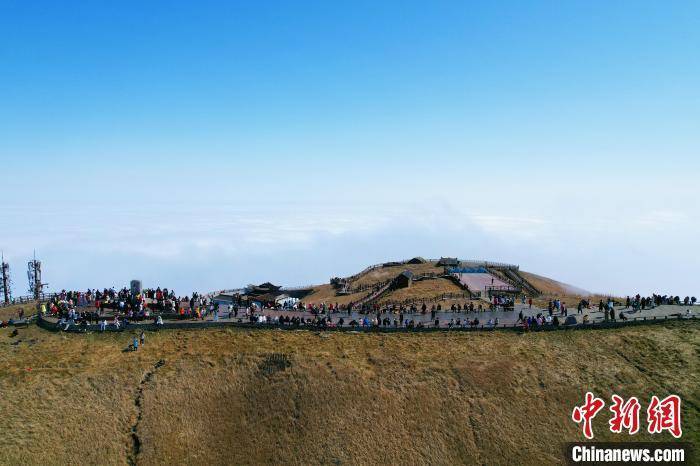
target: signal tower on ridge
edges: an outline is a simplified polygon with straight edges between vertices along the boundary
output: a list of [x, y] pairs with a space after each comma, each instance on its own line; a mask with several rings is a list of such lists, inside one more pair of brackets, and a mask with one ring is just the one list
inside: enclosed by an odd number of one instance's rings
[[4, 261], [4, 254], [0, 253], [0, 288], [2, 291], [5, 305], [11, 303], [11, 283], [9, 269], [9, 264]]
[[29, 285], [29, 293], [33, 296], [35, 300], [40, 300], [43, 294], [43, 288], [49, 285], [42, 282], [41, 271], [41, 262], [36, 259], [35, 253], [33, 260], [28, 262], [28, 269], [27, 273]]

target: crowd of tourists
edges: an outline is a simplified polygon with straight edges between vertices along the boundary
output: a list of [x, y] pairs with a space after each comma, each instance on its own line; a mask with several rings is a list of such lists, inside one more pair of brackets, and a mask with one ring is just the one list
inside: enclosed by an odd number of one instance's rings
[[[406, 329], [435, 328], [478, 328], [481, 324], [478, 318], [470, 319], [452, 318], [448, 320], [432, 319], [427, 323], [421, 320], [405, 318], [402, 314], [392, 317], [380, 314], [369, 316], [345, 319], [343, 316], [336, 319], [330, 316], [315, 316], [311, 319], [298, 316], [279, 315], [269, 316], [252, 312], [248, 315], [246, 320], [251, 323], [281, 326], [324, 328], [349, 327], [361, 329], [378, 328], [402, 328]], [[491, 318], [484, 325], [492, 328], [499, 326], [499, 318]], [[240, 323], [245, 322], [241, 318]]]
[[499, 307], [505, 309], [513, 309], [515, 304], [515, 297], [511, 295], [494, 295], [491, 299], [492, 308], [497, 308]]
[[678, 296], [653, 294], [649, 297], [643, 297], [638, 294], [631, 298], [627, 296], [625, 304], [625, 308], [629, 309], [640, 310], [651, 309], [654, 307], [664, 305], [695, 305], [697, 301], [696, 297], [692, 297], [686, 296], [683, 300]]
[[[581, 320], [568, 320], [569, 312], [566, 302], [556, 299], [548, 300], [546, 312], [524, 317], [522, 309], [531, 308], [534, 302], [523, 295], [518, 297], [507, 294], [491, 296], [490, 301], [472, 300], [447, 302], [379, 303], [366, 304], [312, 303], [290, 300], [279, 303], [261, 303], [252, 296], [241, 296], [229, 303], [222, 303], [207, 296], [196, 293], [181, 297], [172, 290], [158, 287], [145, 289], [136, 293], [126, 288], [89, 289], [85, 291], [62, 291], [40, 305], [40, 314], [56, 318], [58, 327], [66, 331], [74, 326], [85, 331], [95, 325], [100, 331], [125, 329], [131, 322], [147, 321], [162, 327], [165, 319], [218, 321], [221, 317], [233, 322], [289, 326], [304, 326], [318, 328], [346, 327], [369, 328], [456, 328], [497, 327], [502, 323], [492, 315], [481, 319], [477, 316], [445, 316], [446, 313], [475, 314], [497, 310], [513, 310], [518, 299], [523, 304], [516, 323], [528, 329], [546, 326], [568, 325], [572, 322], [590, 322], [589, 312], [595, 306], [587, 299], [580, 299], [576, 307]], [[637, 295], [615, 303], [613, 298], [600, 299], [597, 306], [603, 321], [628, 320], [628, 314], [662, 305], [695, 305], [697, 298], [654, 294], [648, 298]], [[296, 311], [307, 313], [312, 317], [294, 315]], [[269, 311], [294, 311], [288, 314]]]
[[[58, 319], [58, 326], [66, 331], [72, 326], [76, 326], [80, 329], [87, 330], [89, 325], [96, 325], [101, 332], [110, 329], [118, 330], [126, 328], [131, 322], [151, 321], [158, 326], [162, 326], [164, 317], [169, 318], [204, 320], [210, 317], [217, 322], [219, 318], [220, 304], [209, 297], [193, 292], [191, 296], [178, 297], [172, 289], [160, 288], [145, 289], [139, 293], [132, 293], [127, 287], [117, 291], [113, 288], [101, 290], [71, 291], [63, 291], [55, 295], [47, 302], [40, 304], [41, 316], [50, 316]], [[229, 318], [237, 318], [239, 310], [237, 306], [229, 305]]]
[[354, 312], [361, 314], [374, 314], [378, 312], [384, 313], [423, 314], [449, 311], [458, 313], [465, 312], [470, 313], [492, 311], [501, 309], [506, 310], [512, 310], [514, 306], [514, 298], [499, 296], [494, 298], [490, 304], [479, 300], [475, 305], [475, 301], [455, 302], [450, 304], [437, 302], [429, 305], [425, 302], [418, 303], [414, 302], [409, 304], [403, 303], [374, 303], [367, 305], [328, 303], [304, 303], [300, 301], [291, 306], [284, 306], [274, 303], [259, 303], [260, 307], [270, 310], [279, 310], [302, 311], [315, 315], [329, 315], [343, 313], [350, 315]]
[[550, 312], [547, 314], [538, 313], [536, 316], [523, 316], [522, 310], [519, 315], [517, 323], [522, 325], [524, 329], [527, 329], [547, 326], [551, 326], [558, 327], [561, 323], [558, 315], [554, 315]]
[[50, 316], [58, 319], [58, 327], [67, 331], [72, 325], [86, 331], [89, 325], [97, 325], [101, 332], [108, 328], [119, 329], [124, 328], [132, 321], [152, 320], [154, 324], [159, 326], [163, 325], [162, 312], [175, 312], [183, 298], [177, 298], [174, 292], [165, 288], [147, 289], [137, 293], [133, 293], [127, 288], [118, 289], [101, 289], [83, 291], [63, 290], [59, 293], [52, 296], [48, 302], [41, 303], [39, 310], [42, 316]]
[[[419, 312], [426, 313], [428, 309], [439, 312], [443, 311], [444, 305], [439, 301], [430, 303], [429, 309], [427, 301], [401, 302], [389, 302], [357, 303], [351, 302], [347, 304], [331, 303], [305, 303], [300, 300], [283, 300], [279, 302], [272, 301], [258, 300], [255, 296], [251, 296], [246, 299], [240, 295], [233, 299], [234, 304], [239, 307], [255, 303], [261, 307], [271, 310], [280, 310], [303, 311], [316, 315], [323, 315], [339, 313], [345, 313], [350, 314], [354, 312], [365, 314], [371, 314], [380, 311], [390, 311]], [[451, 304], [449, 309], [454, 312], [480, 312], [498, 310], [513, 310], [515, 302], [515, 297], [506, 295], [494, 295], [488, 304], [480, 300], [476, 306], [472, 300], [457, 301]]]

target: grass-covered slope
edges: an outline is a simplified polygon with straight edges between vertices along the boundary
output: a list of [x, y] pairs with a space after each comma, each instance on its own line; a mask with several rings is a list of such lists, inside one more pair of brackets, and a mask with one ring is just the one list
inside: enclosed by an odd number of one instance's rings
[[[34, 327], [19, 330], [18, 337], [9, 337], [10, 329], [0, 329], [0, 430], [3, 434], [0, 464], [156, 464], [349, 463], [438, 464], [535, 464], [562, 463], [562, 442], [582, 439], [579, 429], [570, 419], [571, 410], [589, 389], [608, 400], [612, 393], [639, 397], [645, 408], [649, 396], [677, 393], [683, 397], [684, 439], [697, 442], [700, 431], [700, 324], [688, 321], [615, 330], [542, 332], [521, 335], [514, 332], [397, 334], [318, 333], [306, 331], [247, 331], [228, 329], [148, 333], [145, 347], [137, 353], [123, 353], [131, 334], [85, 335], [50, 333]], [[596, 438], [609, 439], [606, 411], [595, 419]]]
[[[416, 276], [427, 274], [442, 274], [445, 268], [441, 266], [437, 266], [435, 261], [418, 264], [405, 264], [380, 267], [358, 274], [352, 281], [351, 288], [365, 287], [379, 284], [392, 279], [405, 270], [409, 270]], [[548, 299], [561, 298], [575, 304], [583, 296], [588, 296], [588, 292], [579, 288], [545, 277], [521, 271], [522, 276], [543, 294], [536, 299], [537, 304], [546, 304]], [[431, 299], [442, 293], [459, 293], [464, 291], [459, 286], [452, 283], [448, 280], [443, 279], [420, 283], [413, 290], [393, 291], [382, 296], [381, 303], [409, 300]], [[304, 303], [331, 303], [346, 304], [360, 300], [368, 294], [369, 290], [346, 295], [337, 295], [336, 291], [329, 283], [313, 287], [312, 292], [303, 298]]]
[[36, 303], [27, 303], [25, 304], [17, 304], [6, 306], [0, 307], [0, 320], [5, 322], [11, 319], [18, 319], [20, 309], [24, 311], [25, 317], [27, 317], [36, 313]]

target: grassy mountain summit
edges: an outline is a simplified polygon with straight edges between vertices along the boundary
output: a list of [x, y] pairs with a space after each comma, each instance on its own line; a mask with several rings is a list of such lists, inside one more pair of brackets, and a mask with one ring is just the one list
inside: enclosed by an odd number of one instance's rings
[[[564, 462], [562, 446], [565, 441], [582, 440], [581, 429], [570, 420], [571, 411], [589, 389], [608, 401], [612, 393], [648, 400], [653, 395], [679, 394], [682, 398], [684, 440], [697, 442], [700, 431], [699, 352], [700, 324], [689, 321], [676, 321], [657, 325], [597, 331], [567, 331], [519, 334], [514, 332], [401, 334], [366, 334], [224, 329], [148, 333], [145, 346], [137, 352], [123, 352], [133, 335], [129, 332], [114, 334], [64, 334], [47, 332], [33, 325], [11, 338], [11, 329], [0, 329], [0, 428], [6, 439], [0, 451], [0, 464], [115, 464], [308, 463], [555, 464]], [[609, 434], [606, 411], [595, 418], [596, 439], [651, 440], [646, 432], [633, 437]], [[669, 439], [665, 433], [652, 439]]]
[[[594, 297], [589, 291], [539, 275], [519, 270], [517, 265], [486, 262], [464, 261], [453, 259], [456, 263], [450, 266], [443, 266], [439, 260], [427, 260], [420, 258], [398, 262], [388, 262], [368, 267], [352, 276], [340, 279], [347, 283], [347, 293], [338, 293], [340, 287], [329, 284], [313, 286], [309, 294], [303, 297], [303, 302], [316, 303], [334, 303], [345, 304], [362, 300], [370, 290], [396, 278], [400, 273], [409, 272], [412, 276], [412, 285], [408, 287], [391, 287], [375, 300], [381, 304], [386, 303], [440, 299], [444, 295], [463, 295], [468, 289], [454, 277], [450, 271], [464, 269], [482, 269], [496, 280], [508, 285], [513, 285], [532, 298], [538, 303], [542, 303], [553, 297], [567, 299], [572, 304], [582, 297]], [[479, 291], [484, 299], [488, 299], [488, 294], [482, 289], [471, 289], [475, 296]]]

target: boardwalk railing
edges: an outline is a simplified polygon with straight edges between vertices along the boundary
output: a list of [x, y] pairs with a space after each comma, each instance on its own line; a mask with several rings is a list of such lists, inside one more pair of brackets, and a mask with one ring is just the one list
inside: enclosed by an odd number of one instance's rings
[[[460, 263], [481, 266], [488, 268], [519, 270], [519, 265], [500, 262], [494, 262], [482, 260], [470, 259], [459, 259]], [[371, 265], [362, 270], [362, 271], [350, 276], [344, 278], [348, 281], [353, 281], [365, 274], [373, 270], [381, 268], [385, 266], [397, 266], [406, 264], [412, 259], [406, 259], [408, 260], [383, 262], [381, 263]], [[436, 263], [440, 261], [439, 257], [438, 258], [425, 259], [427, 263]]]
[[313, 286], [315, 285], [308, 285], [306, 286], [284, 286], [280, 288], [280, 291], [294, 291], [309, 290], [315, 287]]
[[441, 293], [430, 296], [425, 298], [418, 298], [408, 299], [401, 301], [395, 301], [389, 300], [385, 302], [379, 299], [379, 302], [390, 305], [406, 305], [428, 303], [450, 300], [463, 299], [468, 300], [472, 299], [472, 295], [469, 291], [461, 293]]
[[537, 296], [541, 294], [541, 292], [526, 280], [516, 271], [508, 269], [501, 270], [503, 278], [505, 278], [507, 282], [519, 287], [525, 289], [533, 295]]
[[488, 293], [500, 291], [509, 292], [519, 292], [520, 288], [512, 286], [513, 285], [489, 285], [485, 287], [485, 289]]
[[[0, 307], [6, 307], [14, 305], [24, 305], [34, 303], [37, 301], [33, 295], [27, 295], [14, 298], [8, 303], [2, 302], [0, 303]], [[55, 293], [41, 293], [40, 296], [39, 302], [43, 302], [48, 301], [59, 294]]]
[[[420, 332], [441, 331], [446, 332], [507, 330], [521, 332], [592, 330], [611, 328], [619, 328], [631, 326], [659, 324], [671, 322], [696, 322], [698, 318], [694, 315], [689, 317], [680, 316], [676, 317], [636, 317], [623, 321], [604, 321], [571, 325], [561, 324], [557, 326], [551, 324], [532, 327], [525, 329], [521, 324], [511, 323], [495, 325], [481, 324], [474, 326], [461, 327], [444, 325], [438, 326], [413, 327], [373, 326], [369, 327], [359, 326], [322, 326], [310, 324], [292, 325], [286, 325], [270, 323], [264, 324], [245, 322], [185, 321], [167, 321], [161, 326], [151, 323], [131, 323], [118, 329], [108, 324], [106, 331], [111, 332], [138, 329], [150, 330], [171, 329], [191, 329], [231, 327], [246, 329], [270, 329], [293, 330], [304, 329], [314, 331], [339, 331], [388, 333], [401, 332]], [[54, 331], [64, 330], [54, 322], [39, 316], [36, 320], [37, 325], [47, 330]], [[99, 325], [91, 324], [85, 328], [75, 325], [70, 325], [67, 331], [78, 333], [84, 331], [96, 332]]]
[[481, 265], [487, 268], [502, 269], [506, 269], [519, 270], [519, 265], [499, 262], [495, 262], [480, 260], [462, 260], [459, 262]]
[[381, 284], [374, 290], [366, 296], [355, 303], [354, 304], [358, 306], [362, 306], [371, 302], [377, 299], [391, 287], [395, 280], [396, 279], [392, 279]]

